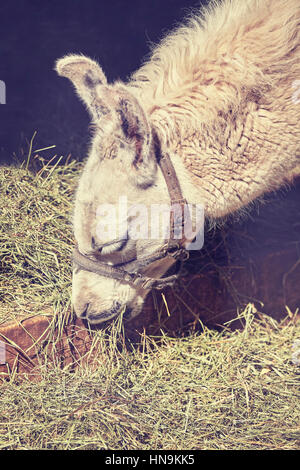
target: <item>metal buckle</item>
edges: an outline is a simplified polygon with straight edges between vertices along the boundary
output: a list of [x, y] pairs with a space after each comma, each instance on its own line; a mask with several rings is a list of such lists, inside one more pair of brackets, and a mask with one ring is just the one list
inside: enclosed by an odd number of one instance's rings
[[189, 257], [190, 256], [189, 251], [188, 251], [184, 248], [179, 248], [174, 253], [170, 253], [168, 254], [172, 257], [177, 261], [182, 261], [182, 262], [186, 261]]

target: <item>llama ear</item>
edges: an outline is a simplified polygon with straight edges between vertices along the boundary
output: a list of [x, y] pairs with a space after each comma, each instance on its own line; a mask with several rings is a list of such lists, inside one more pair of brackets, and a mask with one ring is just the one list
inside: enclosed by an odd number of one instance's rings
[[134, 145], [135, 152], [131, 164], [133, 169], [142, 171], [145, 167], [155, 163], [153, 156], [152, 135], [151, 127], [144, 111], [136, 98], [126, 89], [120, 86], [115, 88], [116, 96], [116, 101], [115, 110], [119, 117], [123, 133], [126, 139]]
[[111, 109], [104, 101], [105, 90], [107, 89], [107, 80], [105, 75], [98, 63], [89, 58], [82, 55], [69, 55], [58, 60], [55, 65], [55, 69], [58, 75], [68, 78], [73, 84], [79, 96], [83, 100], [92, 116], [93, 119], [97, 120], [103, 115], [110, 113]]

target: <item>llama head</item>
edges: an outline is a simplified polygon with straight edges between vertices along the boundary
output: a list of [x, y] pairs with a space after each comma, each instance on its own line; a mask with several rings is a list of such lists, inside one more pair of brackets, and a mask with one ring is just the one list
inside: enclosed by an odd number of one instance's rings
[[[131, 236], [132, 228], [140, 217], [139, 207], [169, 201], [168, 192], [161, 173], [157, 168], [152, 131], [145, 112], [134, 94], [119, 82], [109, 85], [103, 71], [95, 61], [80, 55], [71, 55], [58, 60], [55, 67], [58, 74], [71, 80], [79, 96], [85, 104], [91, 116], [94, 133], [90, 153], [80, 180], [75, 199], [74, 224], [74, 232], [79, 251], [93, 259], [100, 259], [111, 265], [119, 264], [128, 251], [134, 249], [138, 256], [150, 254], [165, 243], [164, 235], [155, 238]], [[72, 300], [76, 314], [92, 323], [100, 323], [116, 316], [127, 308], [134, 315], [140, 311], [146, 291], [139, 290], [128, 284], [92, 273], [74, 268]], [[162, 262], [151, 268], [155, 271], [154, 275], [158, 277], [163, 274], [169, 265]], [[127, 211], [122, 204], [125, 201], [127, 205]]]

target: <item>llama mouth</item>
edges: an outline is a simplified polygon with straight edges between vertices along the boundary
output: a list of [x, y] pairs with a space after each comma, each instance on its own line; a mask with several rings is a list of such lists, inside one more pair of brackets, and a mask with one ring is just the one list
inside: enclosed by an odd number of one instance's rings
[[122, 311], [122, 306], [120, 302], [116, 302], [110, 310], [106, 310], [99, 313], [92, 313], [87, 315], [86, 320], [91, 324], [98, 324], [112, 319], [118, 316]]
[[131, 317], [132, 311], [134, 309], [127, 307], [124, 313], [123, 314], [123, 318], [125, 321], [129, 321], [132, 317], [132, 315]]
[[87, 317], [87, 321], [91, 324], [98, 324], [103, 323], [110, 320], [114, 319], [118, 314], [119, 313], [114, 313], [110, 311], [104, 311], [106, 312], [101, 312], [101, 314], [90, 315]]

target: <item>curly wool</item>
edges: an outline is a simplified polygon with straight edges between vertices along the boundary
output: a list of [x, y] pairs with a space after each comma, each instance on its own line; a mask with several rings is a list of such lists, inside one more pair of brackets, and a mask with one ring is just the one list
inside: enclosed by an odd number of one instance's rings
[[205, 193], [207, 215], [220, 216], [238, 209], [265, 192], [281, 185], [299, 162], [300, 146], [300, 106], [293, 98], [293, 85], [300, 76], [300, 5], [298, 0], [225, 0], [221, 2], [213, 1], [204, 11], [192, 13], [186, 23], [170, 34], [153, 50], [151, 58], [133, 75], [129, 84], [138, 96], [163, 144], [181, 157], [195, 184], [199, 184]]

